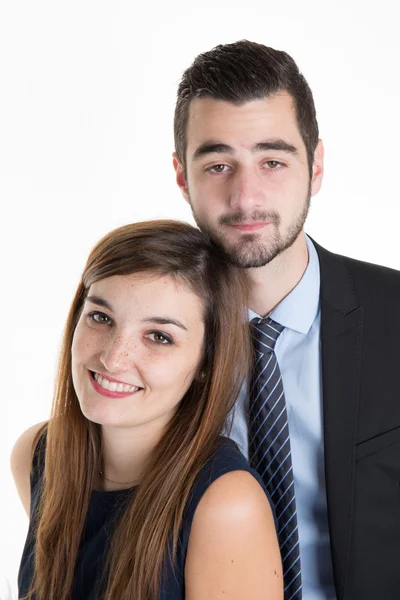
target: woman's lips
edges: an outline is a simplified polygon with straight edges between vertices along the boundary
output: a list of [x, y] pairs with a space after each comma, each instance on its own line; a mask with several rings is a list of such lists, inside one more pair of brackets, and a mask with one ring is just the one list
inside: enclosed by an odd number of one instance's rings
[[92, 386], [96, 392], [104, 396], [112, 398], [123, 398], [134, 394], [142, 389], [142, 388], [119, 382], [113, 379], [109, 379], [95, 372], [89, 371], [89, 376]]

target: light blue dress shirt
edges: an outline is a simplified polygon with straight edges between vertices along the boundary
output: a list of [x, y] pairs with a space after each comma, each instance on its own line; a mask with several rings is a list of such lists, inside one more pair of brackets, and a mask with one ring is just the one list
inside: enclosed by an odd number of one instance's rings
[[[269, 314], [271, 318], [285, 327], [276, 344], [275, 350], [282, 377], [287, 407], [296, 498], [304, 600], [336, 600], [333, 579], [328, 524], [324, 469], [323, 425], [322, 414], [322, 385], [320, 339], [320, 273], [318, 255], [310, 239], [306, 237], [309, 259], [307, 268], [300, 282]], [[247, 382], [242, 389], [235, 407], [230, 435], [238, 444], [244, 454], [248, 457], [247, 422], [247, 409], [248, 403]], [[258, 315], [249, 309], [249, 320]]]

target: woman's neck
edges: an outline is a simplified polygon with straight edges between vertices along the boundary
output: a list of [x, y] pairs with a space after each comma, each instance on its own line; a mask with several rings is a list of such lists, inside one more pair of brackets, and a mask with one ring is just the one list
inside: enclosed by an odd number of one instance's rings
[[162, 437], [159, 429], [155, 430], [147, 424], [142, 426], [132, 427], [120, 427], [104, 425], [100, 428], [102, 432], [103, 462], [102, 474], [99, 474], [100, 485], [102, 490], [106, 491], [122, 489], [136, 485], [140, 483], [148, 458]]

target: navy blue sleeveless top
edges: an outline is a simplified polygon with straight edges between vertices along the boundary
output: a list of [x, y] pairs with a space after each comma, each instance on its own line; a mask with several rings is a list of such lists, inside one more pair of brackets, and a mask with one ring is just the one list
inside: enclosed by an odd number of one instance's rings
[[[125, 490], [109, 491], [105, 492], [93, 491], [90, 499], [86, 523], [78, 554], [71, 600], [100, 600], [103, 590], [99, 589], [99, 578], [103, 574], [106, 550], [109, 546], [109, 541], [119, 514], [127, 500], [135, 493], [135, 488]], [[184, 575], [185, 562], [190, 531], [195, 511], [205, 491], [216, 479], [226, 473], [241, 470], [251, 473], [258, 481], [265, 491], [261, 478], [250, 466], [235, 444], [227, 438], [221, 438], [221, 445], [207, 462], [200, 472], [192, 489], [185, 511], [179, 538], [178, 551], [175, 565], [168, 563], [160, 590], [159, 600], [183, 600], [185, 596]], [[33, 458], [31, 476], [31, 495], [30, 524], [21, 562], [18, 578], [19, 599], [28, 592], [33, 572], [35, 549], [35, 543], [33, 522], [38, 503], [44, 466], [45, 438], [43, 434], [36, 447]]]

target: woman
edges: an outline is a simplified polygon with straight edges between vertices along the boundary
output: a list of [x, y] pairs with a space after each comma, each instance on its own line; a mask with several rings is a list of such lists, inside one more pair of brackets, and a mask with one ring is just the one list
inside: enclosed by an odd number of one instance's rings
[[250, 351], [245, 319], [245, 294], [240, 272], [222, 260], [203, 234], [189, 225], [171, 221], [155, 221], [124, 226], [105, 236], [91, 252], [67, 320], [51, 419], [26, 431], [15, 444], [11, 463], [20, 497], [31, 521], [19, 574], [19, 597], [46, 600], [136, 599], [239, 600], [280, 600], [283, 596], [280, 557], [270, 506], [259, 480], [232, 442], [220, 435], [248, 369]]

